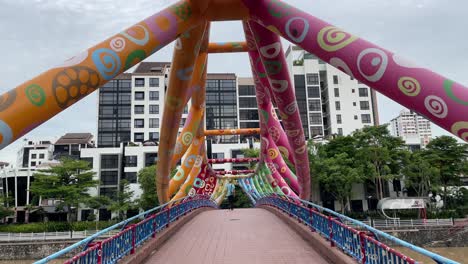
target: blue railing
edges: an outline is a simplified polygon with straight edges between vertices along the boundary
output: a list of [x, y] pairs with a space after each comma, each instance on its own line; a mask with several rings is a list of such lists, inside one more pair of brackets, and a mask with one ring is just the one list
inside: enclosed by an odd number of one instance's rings
[[[318, 233], [330, 241], [331, 247], [335, 246], [359, 262], [367, 264], [394, 263], [411, 264], [417, 262], [411, 258], [404, 255], [379, 241], [378, 237], [391, 241], [399, 246], [406, 247], [418, 253], [426, 256], [432, 259], [437, 263], [457, 264], [459, 263], [416, 246], [392, 236], [356, 220], [340, 214], [332, 210], [320, 206], [304, 200], [283, 196], [275, 195], [271, 196], [263, 197], [256, 202], [256, 206], [266, 205], [274, 207], [281, 210], [309, 227], [314, 232]], [[347, 222], [357, 226], [362, 230], [358, 230], [344, 224]]]
[[[193, 210], [204, 207], [210, 207], [217, 208], [217, 204], [210, 200], [209, 196], [203, 195], [199, 195], [192, 197], [185, 197], [176, 201], [170, 202], [139, 214], [105, 229], [64, 249], [34, 263], [37, 264], [42, 264], [58, 258], [63, 258], [63, 256], [72, 252], [79, 248], [83, 248], [83, 251], [63, 263], [70, 264], [80, 263], [101, 264], [108, 264], [115, 263], [120, 259], [127, 255], [135, 253], [136, 248], [152, 237], [155, 237], [157, 233], [166, 228], [173, 222], [177, 221], [180, 217]], [[120, 232], [108, 238], [101, 241], [93, 241], [111, 231], [120, 230]], [[143, 220], [135, 224], [130, 224], [135, 221], [143, 218]]]

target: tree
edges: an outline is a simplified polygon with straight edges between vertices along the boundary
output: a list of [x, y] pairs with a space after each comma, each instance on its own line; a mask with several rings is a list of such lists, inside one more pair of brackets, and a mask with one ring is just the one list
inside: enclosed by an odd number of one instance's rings
[[138, 181], [142, 190], [142, 193], [139, 199], [139, 207], [144, 210], [148, 210], [155, 207], [159, 205], [158, 197], [156, 191], [155, 185], [156, 169], [157, 167], [154, 165], [141, 169], [138, 173]]
[[94, 172], [90, 171], [89, 162], [64, 158], [59, 165], [54, 166], [48, 169], [40, 170], [33, 175], [35, 180], [31, 183], [30, 192], [45, 199], [55, 199], [61, 202], [56, 207], [61, 210], [65, 210], [67, 214], [67, 221], [71, 224], [76, 217], [76, 211], [72, 208], [78, 208], [81, 203], [85, 203], [89, 199], [90, 195], [88, 191], [89, 189], [97, 186], [98, 182], [99, 181], [93, 180]]
[[14, 212], [11, 208], [11, 203], [13, 200], [11, 194], [10, 192], [10, 194], [7, 199], [6, 195], [5, 197], [0, 196], [0, 220], [5, 220], [3, 219], [14, 214]]
[[361, 130], [354, 133], [352, 137], [356, 139], [356, 161], [360, 163], [366, 176], [374, 182], [376, 187], [377, 200], [385, 197], [384, 190], [384, 183], [400, 176], [400, 172], [407, 158], [408, 152], [404, 147], [404, 141], [400, 138], [391, 136], [385, 124], [381, 126], [366, 127]]
[[405, 177], [405, 185], [410, 188], [414, 189], [418, 197], [427, 197], [429, 192], [436, 189], [439, 183], [439, 170], [425, 158], [427, 150], [421, 150], [410, 154], [408, 161], [405, 167], [402, 171]]
[[425, 156], [429, 163], [434, 165], [438, 169], [440, 181], [443, 188], [444, 205], [447, 203], [447, 187], [451, 185], [456, 186], [460, 184], [460, 176], [468, 174], [467, 167], [468, 148], [466, 144], [459, 144], [455, 138], [448, 136], [441, 136], [432, 140], [427, 146], [427, 153]]
[[134, 203], [132, 200], [134, 192], [129, 188], [129, 184], [127, 180], [121, 180], [118, 192], [116, 194], [111, 201], [109, 208], [110, 212], [117, 213], [117, 220], [123, 220], [126, 218], [125, 214], [126, 212], [134, 207]]
[[86, 205], [90, 208], [93, 209], [93, 213], [88, 216], [88, 219], [85, 220], [90, 221], [96, 221], [96, 230], [98, 230], [98, 221], [96, 220], [99, 220], [94, 212], [95, 211], [105, 207], [111, 204], [111, 200], [109, 197], [105, 196], [93, 196], [95, 197], [91, 197], [86, 201]]
[[[260, 149], [256, 148], [244, 148], [246, 149], [241, 149], [242, 152], [246, 158], [259, 158], [260, 156]], [[250, 162], [249, 164], [249, 168], [252, 169], [254, 169], [257, 162]]]

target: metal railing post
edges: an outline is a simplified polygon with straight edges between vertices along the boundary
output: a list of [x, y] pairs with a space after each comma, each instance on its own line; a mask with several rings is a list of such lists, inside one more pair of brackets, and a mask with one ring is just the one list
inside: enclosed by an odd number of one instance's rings
[[365, 236], [365, 232], [359, 232], [359, 238], [361, 254], [362, 256], [361, 263], [364, 264], [366, 263], [366, 249]]
[[335, 243], [333, 241], [333, 229], [332, 220], [332, 216], [328, 216], [329, 230], [329, 236], [330, 242], [330, 246], [333, 247], [335, 246]]
[[136, 245], [136, 225], [134, 224], [130, 226], [130, 227], [132, 234], [132, 248], [130, 253], [133, 254], [135, 253]]
[[311, 208], [307, 208], [309, 209], [310, 217], [310, 224], [311, 232], [316, 232], [315, 228], [314, 227], [314, 222], [313, 213], [313, 209]]
[[157, 228], [156, 215], [155, 213], [152, 217], [153, 219], [153, 223], [152, 228], [153, 226], [153, 231], [152, 238], [155, 238], [156, 236]]

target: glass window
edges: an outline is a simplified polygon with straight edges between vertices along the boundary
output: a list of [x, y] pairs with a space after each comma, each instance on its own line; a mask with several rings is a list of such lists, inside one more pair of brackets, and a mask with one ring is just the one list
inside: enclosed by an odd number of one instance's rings
[[39, 158], [42, 159], [46, 158], [45, 157], [45, 154], [39, 154]]
[[368, 89], [366, 88], [359, 88], [359, 97], [367, 97], [369, 96], [368, 91]]
[[240, 128], [259, 128], [260, 126], [259, 127], [259, 123], [258, 121], [256, 122], [240, 122]]
[[353, 106], [356, 106], [356, 102], [353, 102]]
[[369, 114], [363, 114], [361, 115], [362, 123], [367, 124], [371, 123], [371, 115]]
[[149, 128], [159, 128], [160, 123], [159, 122], [159, 118], [150, 118], [149, 121]]
[[357, 120], [358, 120], [358, 116], [356, 115], [354, 115], [354, 119]]
[[136, 167], [137, 165], [137, 156], [126, 156], [125, 159], [125, 166], [128, 167]]
[[334, 95], [335, 97], [339, 97], [340, 94], [339, 89], [340, 88], [334, 88]]
[[32, 161], [31, 164], [31, 166], [36, 166], [36, 162], [34, 161]]
[[101, 158], [101, 168], [104, 169], [119, 169], [118, 158], [119, 160], [118, 155], [102, 155]]
[[137, 183], [137, 172], [125, 172], [123, 178], [124, 179], [128, 181], [128, 183]]
[[333, 75], [333, 82], [334, 84], [338, 84], [339, 83], [338, 80], [338, 76], [337, 75]]
[[314, 127], [310, 127], [312, 137], [315, 136], [319, 135], [323, 135], [323, 130], [321, 126], [312, 126]]
[[223, 152], [218, 152], [220, 153], [212, 153], [212, 158], [215, 159], [224, 159], [225, 156]]
[[307, 74], [307, 84], [310, 85], [319, 85], [319, 75], [316, 73], [312, 73], [314, 74]]
[[338, 135], [343, 135], [343, 129], [342, 128], [338, 128]]
[[144, 87], [145, 85], [145, 79], [143, 78], [135, 78], [135, 87]]
[[118, 171], [101, 171], [100, 176], [102, 185], [117, 185], [118, 181]]
[[259, 120], [258, 110], [239, 110], [240, 116], [240, 120]]
[[118, 123], [118, 127], [121, 129], [127, 129], [125, 128], [129, 129], [131, 126], [131, 120], [120, 120]]
[[143, 92], [135, 92], [135, 97], [133, 98], [137, 101], [145, 100], [144, 99], [145, 97], [145, 93]]
[[135, 105], [134, 108], [134, 114], [144, 114], [144, 105]]
[[135, 119], [134, 122], [134, 128], [144, 128], [144, 119]]
[[149, 86], [152, 87], [159, 87], [159, 78], [150, 78], [149, 81]]
[[150, 132], [149, 135], [149, 140], [151, 140], [155, 141], [159, 140], [159, 132]]
[[33, 159], [37, 158], [37, 154], [31, 154], [31, 158]]
[[352, 93], [355, 93], [355, 89], [352, 89]]
[[149, 100], [152, 101], [158, 101], [159, 99], [159, 91], [150, 91], [149, 94]]
[[116, 104], [117, 102], [117, 94], [113, 93], [105, 93], [101, 92], [99, 98], [99, 103], [102, 104]]
[[321, 108], [321, 103], [319, 99], [312, 99], [314, 100], [309, 100], [309, 111], [319, 111], [323, 110]]
[[183, 114], [188, 114], [188, 106], [186, 105], [183, 110]]
[[341, 106], [340, 101], [336, 101], [335, 104], [336, 111], [337, 110], [341, 110]]
[[313, 125], [321, 125], [322, 123], [322, 114], [320, 113], [310, 113], [309, 116], [310, 120], [310, 124]]
[[[100, 195], [105, 196], [111, 199], [115, 199], [115, 198], [117, 194], [117, 188], [100, 188]], [[106, 221], [111, 219], [111, 211], [109, 211], [106, 209], [100, 209], [99, 212], [99, 220], [102, 221]], [[117, 185], [117, 184], [118, 183], [114, 184]]]
[[149, 105], [149, 113], [152, 114], [159, 114], [159, 105]]
[[342, 124], [342, 118], [341, 114], [337, 114], [339, 115], [336, 115], [337, 123], [338, 124]]
[[308, 91], [308, 97], [311, 98], [320, 98], [320, 90], [319, 86], [309, 86], [311, 87], [307, 87]]
[[305, 53], [304, 55], [304, 59], [317, 59], [317, 57], [313, 54], [309, 53]]
[[134, 141], [137, 142], [143, 142], [144, 140], [144, 133], [134, 133]]
[[369, 101], [360, 101], [360, 109], [363, 110], [369, 110], [370, 108]]
[[255, 91], [255, 87], [252, 85], [239, 85], [239, 95], [242, 96], [250, 95], [254, 96], [256, 95]]
[[145, 153], [145, 167], [146, 167], [150, 166], [155, 165], [158, 160], [158, 154], [156, 153]]
[[179, 127], [182, 128], [183, 128], [186, 122], [186, 118], [181, 118]]
[[131, 104], [131, 93], [127, 93], [129, 94], [119, 94], [119, 104]]
[[255, 97], [240, 97], [239, 100], [239, 107], [242, 108], [257, 108], [257, 102]]

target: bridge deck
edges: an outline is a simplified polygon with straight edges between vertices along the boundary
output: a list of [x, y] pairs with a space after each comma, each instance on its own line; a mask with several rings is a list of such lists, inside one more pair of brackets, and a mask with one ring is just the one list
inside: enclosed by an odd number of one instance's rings
[[184, 263], [223, 264], [274, 263], [328, 263], [314, 249], [280, 219], [272, 213], [262, 209], [239, 209], [234, 211], [218, 210], [206, 211], [197, 216], [186, 224], [151, 256], [146, 263]]

